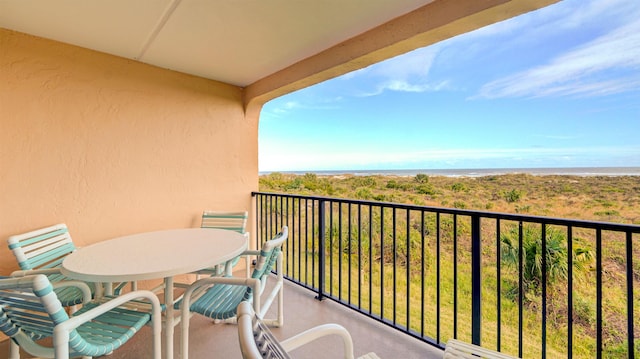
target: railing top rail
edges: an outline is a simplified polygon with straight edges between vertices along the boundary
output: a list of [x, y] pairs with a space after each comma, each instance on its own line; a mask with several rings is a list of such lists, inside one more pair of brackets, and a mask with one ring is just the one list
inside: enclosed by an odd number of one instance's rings
[[261, 195], [321, 201], [327, 201], [332, 202], [391, 208], [429, 212], [434, 212], [459, 215], [464, 216], [489, 218], [496, 219], [514, 221], [539, 223], [549, 225], [556, 225], [585, 228], [590, 229], [595, 229], [633, 233], [640, 233], [640, 225], [584, 220], [556, 218], [550, 217], [493, 212], [426, 206], [375, 201], [352, 199], [339, 198], [323, 196], [316, 196], [254, 191], [251, 196]]

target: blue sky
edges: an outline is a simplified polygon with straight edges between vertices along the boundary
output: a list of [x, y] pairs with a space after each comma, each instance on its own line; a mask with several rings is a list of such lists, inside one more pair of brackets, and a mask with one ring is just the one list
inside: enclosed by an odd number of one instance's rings
[[640, 0], [565, 0], [555, 5], [417, 50], [273, 100], [266, 104], [261, 113], [259, 135], [259, 171], [497, 168], [640, 166]]

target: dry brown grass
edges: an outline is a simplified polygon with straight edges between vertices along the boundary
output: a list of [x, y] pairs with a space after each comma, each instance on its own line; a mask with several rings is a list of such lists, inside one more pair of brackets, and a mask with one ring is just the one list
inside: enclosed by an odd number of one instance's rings
[[640, 176], [582, 176], [554, 175], [540, 176], [525, 174], [514, 174], [479, 177], [462, 177], [428, 176], [414, 177], [388, 176], [356, 176], [350, 175], [336, 176], [296, 175], [274, 173], [260, 177], [260, 190], [301, 194], [332, 196], [336, 197], [422, 205], [429, 206], [471, 209], [495, 212], [528, 214], [554, 217], [635, 224], [640, 224]]

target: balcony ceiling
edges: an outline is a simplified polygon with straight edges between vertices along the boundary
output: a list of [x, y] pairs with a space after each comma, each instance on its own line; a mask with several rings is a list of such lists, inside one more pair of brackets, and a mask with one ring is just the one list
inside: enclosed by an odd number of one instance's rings
[[243, 87], [319, 52], [433, 1], [427, 0], [182, 0], [1, 0], [0, 5], [0, 27], [62, 42], [178, 71]]

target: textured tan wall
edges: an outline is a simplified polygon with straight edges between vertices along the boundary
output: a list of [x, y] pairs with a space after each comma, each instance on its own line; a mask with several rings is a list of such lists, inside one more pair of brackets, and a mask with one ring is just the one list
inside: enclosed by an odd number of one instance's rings
[[16, 268], [16, 262], [6, 246], [6, 238], [10, 235], [61, 222], [68, 224], [75, 242], [81, 246], [119, 235], [151, 230], [197, 226], [202, 209], [250, 209], [250, 192], [257, 189], [258, 174], [257, 141], [258, 132], [257, 115], [250, 119], [244, 117], [241, 88], [157, 68], [136, 62], [23, 34], [0, 29], [0, 275], [6, 275]]

